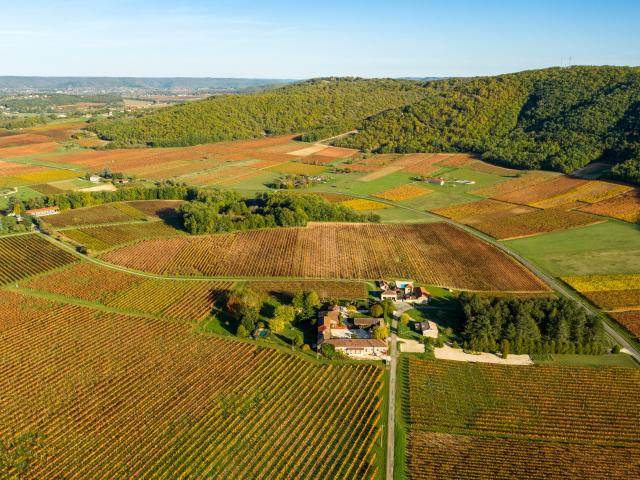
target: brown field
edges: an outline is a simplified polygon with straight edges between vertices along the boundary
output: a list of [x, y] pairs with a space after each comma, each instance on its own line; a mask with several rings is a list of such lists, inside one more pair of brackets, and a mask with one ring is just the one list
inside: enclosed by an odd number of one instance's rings
[[322, 166], [313, 165], [295, 162], [291, 162], [287, 163], [282, 163], [272, 167], [268, 168], [268, 170], [273, 172], [285, 174], [308, 175], [316, 175], [324, 172], [325, 168]]
[[442, 166], [460, 167], [464, 167], [478, 160], [473, 155], [467, 154], [446, 154], [448, 155], [437, 163]]
[[[607, 480], [614, 478], [628, 478], [628, 469], [638, 467], [637, 461], [629, 461], [631, 451], [610, 446], [587, 445], [494, 438], [487, 436], [453, 435], [445, 433], [416, 431], [410, 433], [408, 455], [409, 479], [416, 480], [439, 479], [491, 479], [500, 480], [525, 479], [572, 480], [576, 479]], [[429, 452], [428, 459], [424, 452]]]
[[636, 337], [636, 339], [640, 341], [640, 310], [633, 310], [631, 311], [619, 312], [611, 313], [610, 316], [623, 326]]
[[5, 284], [18, 281], [18, 280], [72, 263], [77, 260], [76, 256], [57, 247], [37, 234], [27, 234], [4, 237], [0, 237], [0, 284]]
[[30, 134], [20, 134], [12, 135], [0, 138], [0, 148], [19, 146], [50, 142], [51, 140], [50, 138], [44, 135], [34, 134]]
[[478, 160], [465, 165], [465, 168], [476, 171], [486, 173], [503, 176], [516, 177], [514, 176], [518, 174], [523, 172], [522, 171], [491, 164], [480, 160]]
[[327, 157], [331, 157], [335, 159], [340, 158], [348, 158], [356, 154], [358, 151], [353, 149], [338, 147], [330, 146], [320, 152], [321, 155]]
[[393, 201], [400, 201], [412, 199], [427, 194], [433, 193], [433, 190], [413, 185], [405, 185], [398, 187], [374, 194], [375, 197], [381, 198]]
[[148, 278], [105, 268], [85, 262], [29, 280], [23, 284], [23, 288], [99, 303], [121, 310], [154, 315], [187, 322], [198, 322], [210, 315], [215, 301], [222, 293], [228, 291], [232, 286], [232, 282], [191, 281]]
[[25, 132], [41, 134], [49, 137], [57, 141], [65, 141], [70, 139], [72, 134], [87, 125], [85, 122], [77, 122], [71, 123], [68, 122], [64, 123], [53, 123], [30, 128]]
[[376, 170], [371, 173], [360, 178], [357, 180], [364, 182], [370, 182], [384, 177], [391, 174], [399, 171], [404, 168], [401, 166], [397, 166], [392, 165], [383, 167]]
[[549, 365], [515, 366], [435, 360], [422, 360], [412, 357], [403, 362], [403, 410], [408, 426], [408, 478], [417, 480], [560, 479], [625, 479], [640, 471], [640, 437], [637, 427], [640, 421], [640, 399], [636, 394], [640, 385], [640, 370], [632, 368], [592, 368]]
[[624, 290], [609, 290], [603, 291], [581, 292], [582, 295], [598, 306], [606, 310], [625, 310], [635, 308], [640, 308], [640, 289], [626, 289]]
[[467, 217], [485, 215], [508, 210], [514, 207], [514, 205], [509, 203], [496, 201], [489, 199], [463, 204], [455, 205], [448, 207], [431, 210], [432, 212], [447, 218], [457, 220], [461, 220]]
[[[53, 142], [48, 142], [44, 143], [39, 143], [10, 147], [0, 148], [0, 158], [7, 158], [23, 156], [40, 155], [55, 152], [60, 146], [60, 144]], [[9, 136], [4, 138], [10, 138]]]
[[587, 203], [593, 204], [616, 196], [626, 192], [632, 189], [632, 187], [617, 184], [609, 182], [597, 181], [589, 181], [566, 193], [548, 198], [531, 205], [538, 208], [553, 208], [566, 206], [570, 206], [579, 202], [583, 205]]
[[466, 223], [478, 230], [500, 240], [510, 239], [523, 237], [595, 224], [603, 221], [595, 217], [574, 211], [561, 209], [548, 209], [544, 210], [535, 210], [527, 213], [515, 214], [508, 210], [504, 210], [493, 215], [483, 216], [483, 220], [473, 219]]
[[580, 210], [591, 213], [621, 220], [632, 223], [640, 223], [640, 190], [635, 189], [624, 194], [581, 208]]
[[160, 221], [154, 221], [145, 223], [128, 223], [116, 225], [101, 226], [75, 229], [69, 229], [62, 231], [65, 236], [78, 243], [95, 252], [109, 249], [121, 245], [144, 239], [151, 238], [165, 237], [184, 234], [184, 232], [164, 223]]
[[443, 158], [441, 154], [417, 154], [413, 155], [406, 156], [405, 162], [411, 161], [404, 169], [405, 172], [412, 173], [419, 175], [429, 175], [441, 168], [438, 164]]
[[286, 302], [290, 301], [297, 292], [308, 292], [312, 291], [316, 292], [321, 299], [330, 299], [347, 300], [366, 299], [368, 296], [368, 288], [367, 283], [336, 281], [254, 281], [247, 284], [250, 289], [268, 294]]
[[549, 180], [526, 187], [522, 189], [500, 195], [492, 198], [512, 203], [525, 204], [530, 205], [571, 191], [587, 183], [587, 180], [578, 179], [566, 176], [561, 176]]
[[493, 198], [527, 188], [559, 176], [559, 174], [554, 172], [536, 171], [532, 171], [530, 172], [522, 173], [522, 176], [513, 178], [514, 179], [496, 183], [492, 185], [476, 189], [469, 192], [475, 195]]
[[56, 228], [107, 223], [123, 222], [132, 220], [132, 218], [119, 209], [110, 204], [104, 204], [96, 206], [77, 209], [71, 209], [64, 211], [59, 214], [49, 216], [44, 219], [47, 223]]
[[102, 255], [103, 260], [138, 270], [151, 272], [184, 275], [262, 277], [281, 277], [356, 279], [373, 279], [391, 277], [410, 278], [430, 284], [460, 289], [514, 291], [548, 291], [543, 282], [521, 265], [496, 248], [448, 224], [399, 225], [351, 224], [311, 224], [304, 228], [269, 229], [199, 237], [178, 237], [140, 242]]
[[0, 317], [0, 357], [4, 358], [0, 389], [3, 393], [0, 415], [0, 436], [8, 442], [24, 432], [40, 435], [28, 455], [27, 471], [22, 474], [13, 465], [3, 470], [8, 478], [52, 479], [187, 478], [309, 478], [314, 477], [367, 480], [379, 478], [375, 447], [380, 435], [380, 394], [383, 383], [383, 370], [375, 365], [328, 365], [313, 363], [296, 356], [246, 343], [194, 333], [190, 326], [58, 304], [36, 318], [13, 324]]

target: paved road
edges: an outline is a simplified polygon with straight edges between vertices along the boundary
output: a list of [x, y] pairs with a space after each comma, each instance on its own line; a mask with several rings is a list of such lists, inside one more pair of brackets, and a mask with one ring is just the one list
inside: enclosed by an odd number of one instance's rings
[[389, 393], [388, 408], [387, 443], [387, 451], [386, 480], [393, 480], [394, 470], [395, 438], [395, 423], [396, 401], [396, 390], [397, 354], [397, 320], [393, 319], [392, 324], [390, 343], [391, 341], [390, 356]]
[[[561, 295], [571, 299], [577, 303], [590, 315], [596, 315], [599, 313], [594, 308], [577, 294], [543, 271], [536, 265], [491, 237], [480, 232], [466, 225], [461, 224], [453, 220], [380, 198], [367, 195], [359, 195], [348, 193], [351, 196], [375, 201], [411, 211], [423, 217], [431, 219], [437, 218], [439, 221], [448, 223], [495, 246], [525, 266], [545, 282], [553, 290]], [[603, 323], [606, 333], [616, 341], [621, 347], [626, 349], [629, 353], [636, 361], [640, 362], [640, 352], [605, 320]]]

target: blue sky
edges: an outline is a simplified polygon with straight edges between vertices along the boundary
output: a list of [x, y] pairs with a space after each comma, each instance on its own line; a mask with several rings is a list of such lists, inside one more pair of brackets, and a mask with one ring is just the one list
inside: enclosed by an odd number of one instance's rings
[[448, 0], [367, 0], [297, 0], [175, 1], [71, 0], [0, 0], [0, 75], [190, 76], [300, 78], [334, 75], [353, 75], [371, 77], [486, 75], [557, 65], [571, 57], [573, 64], [640, 65], [640, 0], [534, 0]]

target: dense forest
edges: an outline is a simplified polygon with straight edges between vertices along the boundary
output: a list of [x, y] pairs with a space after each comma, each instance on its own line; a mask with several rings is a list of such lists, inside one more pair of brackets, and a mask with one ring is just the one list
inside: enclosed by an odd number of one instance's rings
[[602, 323], [598, 317], [590, 317], [575, 303], [566, 299], [548, 299], [489, 298], [476, 295], [463, 294], [460, 299], [463, 305], [464, 317], [463, 335], [465, 348], [476, 351], [501, 351], [505, 353], [563, 353], [596, 354], [604, 353]]
[[326, 201], [318, 195], [308, 194], [297, 194], [281, 192], [259, 194], [252, 198], [244, 198], [236, 192], [215, 190], [209, 191], [203, 190], [190, 202], [181, 206], [179, 210], [184, 228], [192, 234], [205, 234], [272, 227], [283, 227], [304, 226], [310, 221], [369, 222], [377, 222], [381, 219], [375, 214], [359, 214], [347, 207]]
[[163, 146], [178, 146], [291, 133], [306, 133], [306, 138], [312, 140], [328, 137], [351, 130], [365, 118], [386, 109], [393, 108], [418, 101], [425, 95], [424, 82], [404, 80], [368, 80], [353, 78], [329, 78], [308, 81], [253, 94], [215, 96], [206, 100], [177, 106], [146, 114], [136, 118], [96, 124], [91, 127], [102, 138], [113, 141], [113, 146], [133, 146], [140, 145]]
[[359, 134], [340, 140], [340, 145], [378, 152], [458, 151], [479, 153], [487, 161], [528, 169], [548, 169], [571, 172], [598, 160], [622, 165], [612, 168], [612, 177], [637, 181], [640, 176], [640, 68], [610, 67], [574, 67], [530, 71], [493, 77], [448, 80], [428, 83], [429, 94], [422, 100], [413, 104], [383, 112], [366, 119], [358, 128]]
[[338, 145], [374, 152], [414, 152], [455, 151], [477, 153], [490, 162], [527, 169], [550, 169], [569, 173], [597, 160], [613, 164], [610, 175], [617, 179], [640, 181], [640, 67], [571, 67], [529, 71], [492, 77], [458, 78], [433, 81], [388, 80], [369, 80], [353, 78], [316, 79], [254, 94], [221, 96], [145, 114], [139, 117], [95, 124], [91, 128], [115, 146], [176, 146], [289, 133], [301, 133], [303, 139], [313, 141], [357, 129], [359, 133], [337, 140]]

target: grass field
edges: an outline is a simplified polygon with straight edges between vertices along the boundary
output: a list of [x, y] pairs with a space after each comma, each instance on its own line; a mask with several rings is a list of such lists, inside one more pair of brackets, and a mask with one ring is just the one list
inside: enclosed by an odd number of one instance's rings
[[[626, 478], [628, 473], [640, 469], [640, 436], [636, 427], [640, 421], [640, 401], [635, 393], [640, 387], [640, 370], [628, 368], [584, 368], [550, 365], [518, 367], [474, 363], [408, 359], [402, 364], [403, 400], [403, 415], [409, 431], [407, 451], [408, 479], [483, 479], [542, 478], [563, 479], [588, 478], [593, 479]], [[602, 391], [609, 392], [605, 398]]]
[[[36, 479], [71, 477], [101, 479], [126, 478], [303, 478], [307, 476], [372, 480], [378, 476], [377, 442], [380, 432], [382, 369], [373, 365], [330, 365], [314, 363], [272, 349], [193, 333], [189, 327], [167, 322], [96, 311], [81, 307], [41, 302], [27, 315], [11, 293], [0, 295], [0, 311], [5, 312], [0, 321], [0, 354], [7, 367], [0, 380], [0, 387], [5, 394], [0, 412], [0, 433], [6, 441], [26, 442], [25, 463], [12, 462], [3, 470], [10, 476], [25, 476]], [[9, 320], [19, 312], [23, 316], [19, 323]]]
[[609, 221], [596, 225], [505, 242], [508, 247], [536, 263], [554, 276], [615, 274], [640, 272], [640, 231], [637, 226], [615, 221]]

